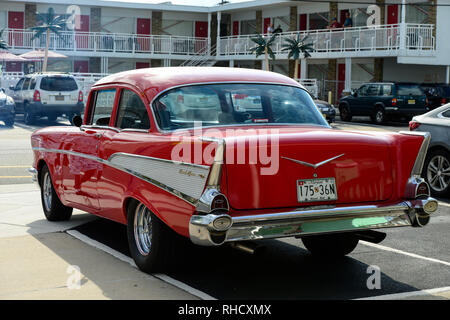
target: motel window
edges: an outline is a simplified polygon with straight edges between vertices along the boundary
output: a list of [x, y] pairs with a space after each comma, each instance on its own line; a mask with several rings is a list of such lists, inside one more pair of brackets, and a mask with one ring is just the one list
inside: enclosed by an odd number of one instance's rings
[[309, 14], [309, 30], [326, 29], [329, 24], [329, 18], [330, 20], [329, 13], [327, 12], [323, 12], [321, 13], [317, 13]]

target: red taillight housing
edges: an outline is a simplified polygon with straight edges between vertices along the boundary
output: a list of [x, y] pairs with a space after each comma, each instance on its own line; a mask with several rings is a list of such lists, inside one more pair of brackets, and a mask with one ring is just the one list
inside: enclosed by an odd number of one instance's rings
[[391, 102], [392, 106], [396, 106], [397, 104], [397, 99], [395, 98], [393, 98]]
[[409, 124], [409, 130], [412, 131], [418, 128], [421, 124], [419, 122], [415, 121], [410, 121]]
[[441, 98], [441, 105], [443, 105], [447, 103], [447, 102], [446, 98]]
[[83, 93], [80, 89], [78, 97], [78, 102], [82, 102], [83, 100]]
[[33, 96], [33, 101], [38, 102], [42, 101], [41, 100], [40, 93], [38, 90], [35, 90]]

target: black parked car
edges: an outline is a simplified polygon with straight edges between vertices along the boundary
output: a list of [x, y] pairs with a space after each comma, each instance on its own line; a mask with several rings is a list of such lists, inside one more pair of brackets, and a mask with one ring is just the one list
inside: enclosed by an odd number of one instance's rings
[[427, 96], [428, 102], [428, 106], [430, 110], [440, 107], [440, 106], [450, 102], [450, 85], [446, 84], [438, 84], [440, 83], [430, 84], [425, 83], [421, 85], [421, 87]]
[[314, 102], [326, 119], [329, 123], [331, 123], [335, 121], [336, 111], [334, 105], [328, 103], [328, 102], [321, 100], [314, 99]]
[[351, 121], [353, 116], [370, 116], [374, 123], [381, 124], [386, 121], [387, 117], [401, 117], [409, 119], [416, 115], [423, 114], [429, 110], [426, 104], [426, 95], [418, 84], [410, 83], [397, 83], [388, 82], [384, 83], [369, 83], [365, 84], [348, 96], [341, 98], [339, 102], [339, 106], [340, 116], [343, 121]]
[[13, 99], [4, 92], [6, 91], [2, 88], [0, 88], [0, 121], [4, 121], [5, 125], [11, 127], [14, 125], [15, 119], [15, 104]]

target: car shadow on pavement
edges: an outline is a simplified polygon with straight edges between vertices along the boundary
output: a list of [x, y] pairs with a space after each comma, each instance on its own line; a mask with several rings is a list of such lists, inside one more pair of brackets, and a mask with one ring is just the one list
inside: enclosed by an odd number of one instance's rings
[[[380, 277], [381, 289], [370, 290], [367, 285], [368, 280], [372, 273], [368, 273], [369, 265], [350, 256], [335, 260], [321, 260], [311, 256], [300, 244], [302, 240], [297, 240], [298, 246], [284, 241], [272, 240], [266, 240], [260, 241], [264, 248], [260, 253], [252, 255], [227, 246], [215, 247], [199, 247], [192, 244], [187, 239], [173, 267], [165, 272], [169, 276], [218, 299], [279, 299], [283, 300], [296, 299], [350, 299], [413, 291], [418, 291], [415, 287], [395, 280], [382, 272], [379, 273]], [[73, 228], [88, 237], [124, 254], [129, 256], [126, 229], [124, 225], [100, 218], [86, 224]], [[96, 276], [89, 271], [84, 265], [86, 261], [74, 259], [70, 254], [43, 241], [43, 243], [71, 265], [79, 265], [84, 275], [92, 281], [96, 283]]]

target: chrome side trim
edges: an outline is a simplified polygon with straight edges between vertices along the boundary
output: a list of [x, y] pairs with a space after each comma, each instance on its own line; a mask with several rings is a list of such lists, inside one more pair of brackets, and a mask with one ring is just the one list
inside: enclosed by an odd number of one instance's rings
[[[204, 187], [204, 183], [200, 188], [196, 190], [198, 196], [194, 195], [189, 192], [186, 193], [179, 190], [173, 186], [169, 185], [143, 173], [135, 170], [132, 165], [123, 165], [117, 161], [113, 161], [120, 156], [126, 155], [133, 159], [133, 158], [146, 160], [168, 164], [172, 164], [174, 166], [184, 166], [204, 172], [204, 176], [205, 184], [210, 168], [206, 166], [194, 164], [178, 162], [174, 162], [170, 160], [123, 153], [114, 154], [107, 160], [97, 157], [77, 152], [67, 150], [40, 148], [42, 147], [35, 147], [31, 149], [38, 151], [65, 154], [80, 157], [101, 163], [134, 176], [172, 194], [173, 195], [185, 201], [195, 207], [198, 204], [201, 193]], [[187, 186], [192, 188], [192, 184]]]
[[[205, 216], [193, 215], [189, 225], [190, 238], [192, 242], [199, 245], [212, 246], [219, 245], [225, 242], [277, 238], [315, 234], [320, 234], [397, 227], [416, 225], [417, 215], [424, 212], [424, 206], [431, 204], [436, 205], [436, 201], [432, 198], [417, 200], [403, 201], [388, 206], [374, 205], [341, 207], [325, 206], [318, 206], [303, 208], [287, 212], [276, 212], [265, 214], [230, 217], [232, 221], [231, 227], [227, 230], [222, 232], [212, 231], [206, 222], [211, 222], [215, 217], [214, 213]], [[427, 212], [428, 218], [431, 212]]]

